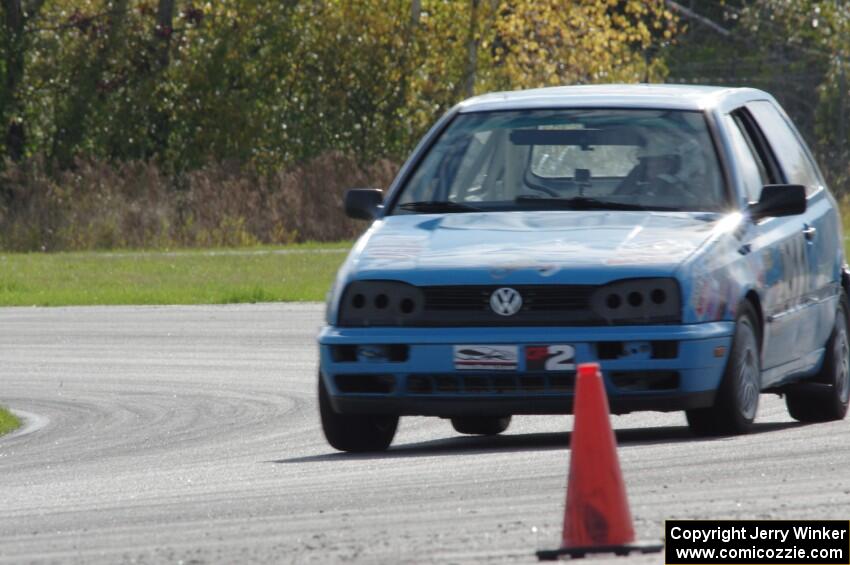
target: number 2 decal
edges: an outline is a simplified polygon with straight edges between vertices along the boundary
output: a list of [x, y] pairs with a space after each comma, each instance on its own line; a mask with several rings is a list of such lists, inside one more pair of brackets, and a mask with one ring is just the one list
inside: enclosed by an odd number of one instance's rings
[[545, 370], [549, 371], [564, 370], [571, 370], [575, 368], [573, 361], [574, 361], [574, 348], [569, 345], [553, 345], [548, 348], [549, 352], [552, 356], [547, 359], [545, 365]]
[[526, 346], [526, 365], [528, 370], [563, 371], [570, 371], [575, 370], [575, 362], [574, 364], [575, 351], [573, 346], [564, 344], [560, 345], [538, 346]]

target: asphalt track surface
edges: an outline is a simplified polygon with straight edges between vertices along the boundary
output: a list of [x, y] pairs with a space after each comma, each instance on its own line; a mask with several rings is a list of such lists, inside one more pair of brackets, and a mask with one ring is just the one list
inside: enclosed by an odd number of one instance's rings
[[[27, 418], [24, 430], [0, 439], [0, 562], [160, 563], [501, 562], [535, 563], [534, 550], [556, 547], [561, 525], [571, 417], [518, 417], [505, 435], [493, 438], [459, 437], [445, 420], [404, 418], [392, 449], [383, 455], [352, 456], [335, 452], [326, 445], [319, 429], [315, 397], [316, 351], [314, 337], [323, 316], [320, 305], [269, 305], [212, 307], [0, 308], [0, 399]], [[666, 518], [850, 518], [850, 421], [813, 425], [793, 424], [779, 398], [763, 395], [756, 433], [743, 437], [699, 441], [689, 435], [682, 414], [645, 413], [614, 417], [621, 461], [639, 538], [658, 540]], [[609, 562], [662, 563], [660, 554], [627, 559], [608, 557]]]

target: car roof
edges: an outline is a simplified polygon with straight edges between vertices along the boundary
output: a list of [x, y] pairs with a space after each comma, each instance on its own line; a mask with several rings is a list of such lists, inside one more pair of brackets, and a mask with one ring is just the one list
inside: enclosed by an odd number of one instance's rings
[[468, 99], [458, 104], [458, 111], [463, 113], [485, 111], [580, 107], [626, 108], [694, 110], [702, 111], [714, 108], [733, 98], [739, 103], [742, 99], [773, 99], [770, 95], [757, 89], [691, 85], [655, 84], [606, 84], [552, 87], [515, 91], [489, 93]]

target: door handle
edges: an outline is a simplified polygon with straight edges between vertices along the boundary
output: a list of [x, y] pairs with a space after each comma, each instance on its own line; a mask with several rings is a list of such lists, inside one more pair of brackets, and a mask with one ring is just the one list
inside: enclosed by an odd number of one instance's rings
[[814, 226], [806, 225], [802, 231], [804, 236], [807, 241], [812, 241], [816, 234], [817, 230]]

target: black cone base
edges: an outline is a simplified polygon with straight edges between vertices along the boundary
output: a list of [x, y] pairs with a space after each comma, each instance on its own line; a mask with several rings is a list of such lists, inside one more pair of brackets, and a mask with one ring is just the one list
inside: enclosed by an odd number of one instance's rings
[[633, 552], [648, 553], [660, 552], [663, 548], [663, 544], [655, 542], [634, 542], [629, 544], [619, 545], [586, 546], [564, 547], [553, 550], [540, 550], [535, 553], [540, 561], [553, 561], [558, 559], [563, 556], [568, 556], [572, 558], [584, 558], [587, 554], [598, 553], [613, 553], [619, 556], [626, 556]]

